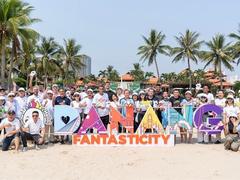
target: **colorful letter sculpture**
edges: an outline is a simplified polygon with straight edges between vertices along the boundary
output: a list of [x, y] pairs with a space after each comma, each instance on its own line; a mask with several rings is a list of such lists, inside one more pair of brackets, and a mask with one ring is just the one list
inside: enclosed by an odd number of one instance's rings
[[[198, 130], [202, 132], [210, 135], [213, 134], [220, 134], [223, 129], [223, 125], [221, 125], [222, 115], [223, 110], [221, 107], [211, 104], [207, 104], [199, 107], [194, 113], [194, 125]], [[209, 118], [206, 113], [210, 112], [210, 111], [214, 113], [216, 115], [213, 117]]]
[[152, 133], [163, 133], [164, 131], [163, 127], [158, 118], [152, 107], [150, 105], [147, 110], [138, 128], [136, 132], [136, 134], [141, 134], [139, 135], [145, 134], [147, 129], [150, 129]]
[[134, 113], [134, 107], [132, 105], [128, 105], [127, 107], [126, 105], [126, 117], [123, 117], [119, 111], [114, 108], [110, 106], [110, 119], [111, 117], [110, 126], [110, 131], [115, 130], [113, 129], [117, 130], [118, 128], [118, 123], [120, 123], [129, 133], [133, 133], [133, 129]]
[[54, 108], [54, 133], [57, 135], [70, 135], [77, 131], [80, 125], [80, 119], [79, 112], [75, 109], [69, 106], [65, 105], [56, 105]]
[[98, 133], [101, 134], [106, 133], [106, 129], [96, 110], [94, 107], [92, 107], [89, 112], [89, 113], [84, 120], [83, 123], [80, 128], [78, 132], [79, 135], [85, 134], [88, 132], [86, 131], [93, 128], [97, 129]]
[[168, 126], [176, 130], [177, 127], [182, 127], [187, 129], [190, 130], [192, 129], [193, 119], [193, 106], [191, 105], [186, 105], [181, 108], [181, 112], [184, 114], [180, 114], [175, 108], [169, 108], [167, 113], [168, 121]]
[[38, 111], [39, 113], [39, 118], [43, 120], [44, 124], [48, 124], [49, 123], [48, 121], [49, 117], [48, 119], [48, 113], [46, 109], [38, 102], [33, 99], [27, 106], [28, 107], [24, 109], [19, 113], [21, 114], [20, 119], [23, 124], [25, 124], [31, 117], [32, 119], [32, 112], [34, 111]]

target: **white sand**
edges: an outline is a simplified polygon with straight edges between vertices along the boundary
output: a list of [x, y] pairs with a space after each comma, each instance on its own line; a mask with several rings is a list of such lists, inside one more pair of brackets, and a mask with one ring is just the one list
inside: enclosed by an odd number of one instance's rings
[[0, 180], [46, 180], [50, 179], [63, 180], [82, 180], [86, 179], [90, 180], [95, 179], [111, 180], [124, 179], [140, 179], [147, 180], [156, 179], [160, 180], [167, 179], [171, 180], [176, 179], [180, 180], [183, 179], [219, 179], [239, 179], [240, 161], [240, 152], [225, 151], [222, 144], [218, 145], [210, 144], [211, 145], [188, 144], [178, 144], [173, 148], [151, 147], [83, 147], [68, 145], [55, 145], [39, 151], [33, 150], [24, 153], [22, 152], [16, 154], [12, 151], [6, 152], [0, 152]]

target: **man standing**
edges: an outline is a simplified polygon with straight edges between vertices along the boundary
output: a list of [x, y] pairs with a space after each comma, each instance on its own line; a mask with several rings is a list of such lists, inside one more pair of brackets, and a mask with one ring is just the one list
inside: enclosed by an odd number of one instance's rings
[[66, 96], [65, 91], [64, 89], [60, 89], [59, 92], [59, 97], [58, 95], [55, 99], [54, 105], [69, 105], [70, 107], [71, 100]]
[[17, 117], [20, 118], [21, 116], [22, 110], [24, 110], [27, 106], [27, 97], [25, 93], [25, 89], [23, 88], [19, 88], [18, 91], [18, 95], [19, 96], [15, 97], [16, 102], [17, 100], [18, 108], [19, 108], [17, 113]]
[[27, 105], [33, 101], [38, 102], [40, 104], [41, 104], [43, 100], [41, 96], [39, 94], [39, 87], [38, 86], [34, 86], [33, 89], [33, 94], [32, 95], [28, 97], [27, 101]]
[[115, 94], [110, 88], [110, 82], [106, 82], [105, 87], [105, 93], [108, 95], [109, 101], [112, 101], [112, 95]]
[[15, 146], [15, 150], [18, 151], [19, 145], [19, 138], [20, 124], [19, 120], [15, 118], [15, 111], [9, 110], [7, 113], [7, 118], [6, 118], [1, 122], [0, 126], [0, 130], [6, 129], [6, 134], [4, 136], [2, 148], [2, 151], [6, 151], [8, 150], [10, 146], [12, 141], [14, 140]]
[[100, 85], [98, 89], [98, 93], [94, 96], [92, 104], [93, 104], [93, 105], [96, 109], [106, 129], [107, 129], [107, 127], [109, 123], [109, 99], [107, 94], [105, 92], [104, 94], [104, 89], [103, 85]]
[[203, 88], [203, 93], [207, 95], [208, 101], [208, 103], [213, 104], [214, 104], [214, 97], [212, 93], [210, 93], [210, 90], [208, 86], [206, 84]]
[[92, 106], [93, 96], [93, 91], [92, 89], [88, 89], [87, 92], [88, 97], [81, 100], [80, 105], [80, 107], [84, 108], [83, 109], [83, 114], [84, 112], [83, 116], [83, 119], [85, 119], [89, 112]]
[[23, 145], [23, 151], [27, 151], [27, 139], [31, 139], [34, 140], [35, 144], [36, 151], [37, 150], [41, 149], [37, 146], [40, 145], [42, 145], [44, 142], [45, 127], [42, 119], [39, 118], [39, 112], [37, 111], [33, 111], [32, 114], [32, 118], [28, 120], [24, 126], [23, 131], [21, 134]]

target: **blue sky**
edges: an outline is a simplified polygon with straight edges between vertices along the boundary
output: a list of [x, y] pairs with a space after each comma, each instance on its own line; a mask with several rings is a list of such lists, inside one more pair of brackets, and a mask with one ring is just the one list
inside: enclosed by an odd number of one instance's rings
[[[143, 42], [141, 35], [148, 35], [151, 29], [155, 29], [164, 33], [167, 37], [165, 43], [174, 46], [176, 45], [174, 37], [180, 32], [184, 32], [188, 28], [193, 31], [200, 32], [200, 39], [208, 41], [217, 33], [222, 33], [226, 35], [237, 30], [240, 22], [240, 12], [239, 14], [240, 0], [234, 0], [223, 1], [217, 0], [164, 0], [108, 0], [27, 0], [27, 2], [34, 6], [35, 10], [33, 13], [33, 17], [41, 18], [42, 22], [38, 23], [33, 26], [43, 35], [48, 37], [51, 36], [55, 37], [58, 42], [62, 43], [64, 38], [75, 38], [82, 46], [82, 53], [89, 55], [92, 59], [92, 73], [97, 74], [100, 69], [104, 69], [107, 65], [112, 65], [121, 73], [125, 73], [131, 69], [133, 63], [139, 62], [139, 56], [137, 56], [137, 49]], [[160, 72], [169, 72], [173, 71], [178, 72], [186, 67], [186, 63], [171, 64], [171, 57], [160, 55], [158, 61]], [[155, 72], [155, 65], [148, 67], [147, 64], [143, 64], [144, 70]], [[235, 68], [235, 72], [227, 72], [227, 74], [236, 74], [240, 75], [240, 66]], [[203, 68], [203, 64], [193, 65], [193, 69]]]

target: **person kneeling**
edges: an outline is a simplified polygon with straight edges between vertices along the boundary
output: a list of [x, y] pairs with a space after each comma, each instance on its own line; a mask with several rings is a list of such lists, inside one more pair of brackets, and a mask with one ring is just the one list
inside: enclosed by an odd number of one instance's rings
[[225, 149], [227, 150], [238, 151], [240, 145], [239, 138], [238, 129], [240, 124], [240, 120], [239, 122], [237, 115], [233, 114], [232, 113], [229, 117], [229, 121], [227, 122], [225, 122], [224, 130], [226, 135], [226, 139], [224, 145]]
[[6, 133], [4, 136], [2, 148], [2, 151], [8, 151], [8, 150], [10, 146], [12, 141], [14, 140], [15, 146], [15, 150], [18, 151], [19, 145], [19, 138], [20, 124], [19, 120], [15, 118], [15, 111], [9, 110], [7, 114], [7, 118], [3, 119], [3, 120], [0, 125], [0, 130], [1, 130], [5, 129]]
[[33, 140], [35, 144], [35, 148], [38, 150], [41, 149], [37, 146], [40, 145], [41, 145], [44, 143], [44, 139], [45, 127], [43, 122], [44, 121], [39, 118], [39, 112], [37, 111], [33, 111], [32, 114], [32, 118], [28, 120], [24, 126], [23, 130], [21, 134], [21, 136], [23, 144], [23, 151], [27, 151], [27, 139], [32, 140]]

